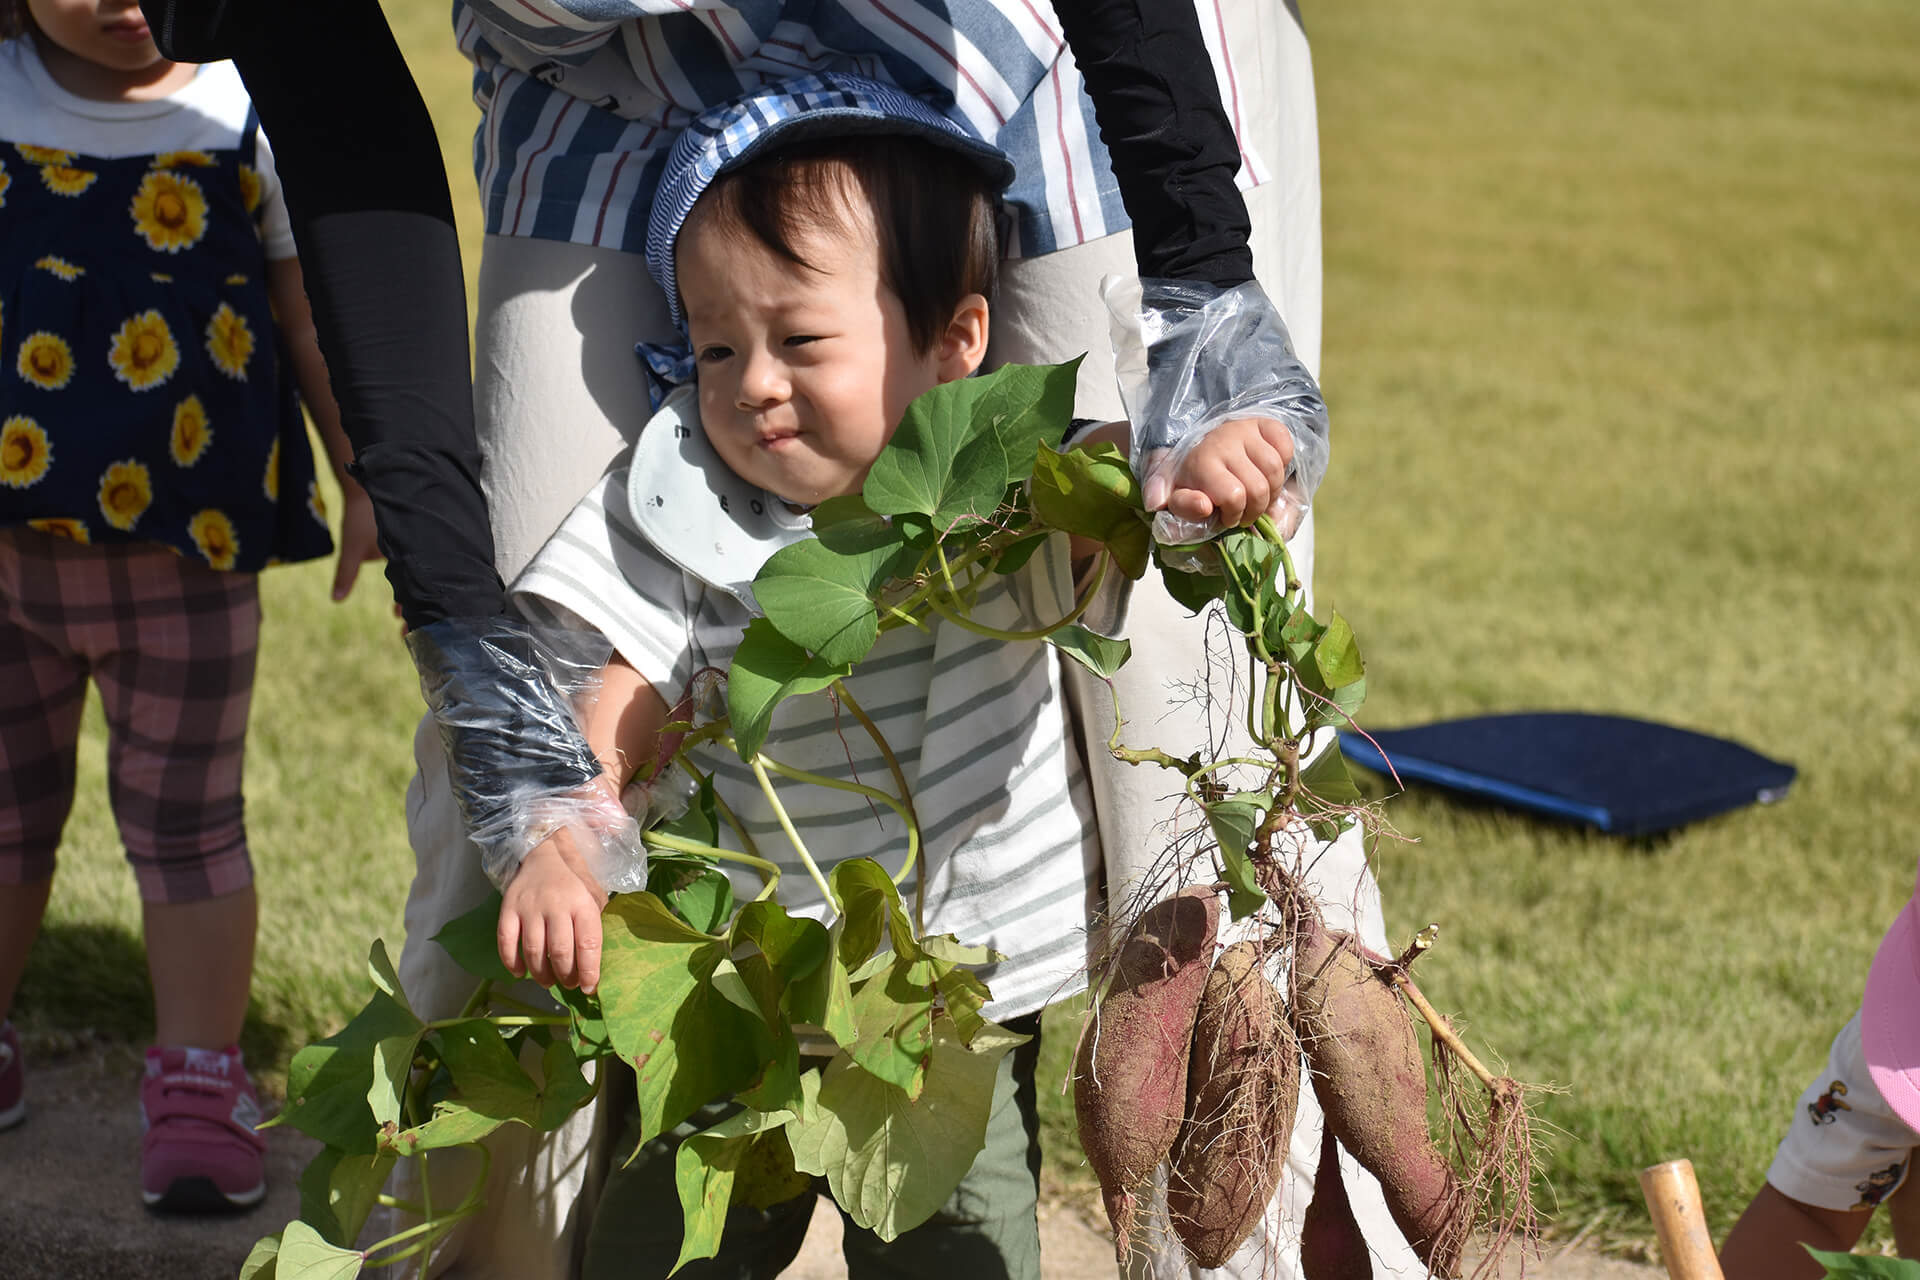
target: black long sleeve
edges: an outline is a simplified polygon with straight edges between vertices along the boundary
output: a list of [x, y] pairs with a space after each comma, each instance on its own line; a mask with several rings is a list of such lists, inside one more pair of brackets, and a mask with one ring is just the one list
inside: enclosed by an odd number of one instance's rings
[[1253, 280], [1249, 216], [1235, 182], [1239, 152], [1191, 0], [1054, 0], [1054, 7], [1089, 92], [1133, 231], [1137, 266], [1141, 277], [1193, 281], [1227, 288]]
[[[408, 624], [417, 628], [447, 617], [491, 616], [504, 610], [474, 431], [463, 271], [447, 181], [431, 119], [376, 0], [335, 0], [325, 6], [323, 39], [311, 7], [274, 0], [143, 0], [143, 8], [165, 56], [190, 62], [229, 57], [236, 63], [271, 141], [332, 386], [357, 457], [355, 472], [372, 499], [389, 578]], [[351, 76], [343, 80], [340, 50], [353, 50]]]

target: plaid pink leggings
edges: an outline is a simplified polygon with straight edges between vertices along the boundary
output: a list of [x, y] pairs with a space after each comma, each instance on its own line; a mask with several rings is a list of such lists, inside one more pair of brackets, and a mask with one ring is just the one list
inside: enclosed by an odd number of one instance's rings
[[34, 883], [52, 876], [61, 832], [73, 802], [79, 729], [88, 677], [100, 688], [109, 734], [110, 801], [143, 901], [164, 903], [196, 902], [242, 889], [253, 881], [243, 818], [242, 766], [260, 619], [256, 575], [212, 570], [156, 544], [81, 546], [22, 527], [0, 529], [0, 883]]

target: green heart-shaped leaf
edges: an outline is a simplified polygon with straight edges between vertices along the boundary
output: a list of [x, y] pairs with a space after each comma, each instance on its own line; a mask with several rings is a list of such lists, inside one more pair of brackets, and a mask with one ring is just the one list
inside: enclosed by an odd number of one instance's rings
[[764, 1039], [765, 1025], [758, 1017], [738, 1007], [713, 987], [712, 974], [730, 950], [728, 941], [692, 930], [649, 893], [615, 896], [603, 915], [604, 947], [599, 1001], [613, 1046], [635, 1069], [641, 1135], [649, 1138], [665, 1132], [713, 1097], [747, 1087], [760, 1074], [763, 1063], [755, 1049]]
[[1007, 365], [989, 375], [957, 380], [933, 388], [912, 402], [888, 445], [875, 460], [862, 493], [872, 511], [885, 515], [922, 514], [938, 529], [945, 530], [966, 517], [986, 517], [999, 507], [1009, 486], [1025, 478], [1040, 440], [1059, 441], [1071, 419], [1077, 360], [1062, 366]]
[[1130, 641], [1102, 636], [1078, 624], [1070, 624], [1047, 634], [1046, 641], [1104, 679], [1110, 679], [1129, 660], [1131, 652]]
[[756, 618], [748, 625], [729, 672], [726, 697], [737, 751], [741, 759], [751, 761], [764, 743], [774, 709], [787, 697], [820, 691], [851, 672], [849, 665], [830, 663], [806, 652], [780, 633], [766, 618]]

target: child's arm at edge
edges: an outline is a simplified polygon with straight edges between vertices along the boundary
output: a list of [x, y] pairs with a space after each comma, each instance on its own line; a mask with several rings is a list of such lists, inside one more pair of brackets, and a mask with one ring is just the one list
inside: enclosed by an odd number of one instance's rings
[[[569, 825], [560, 829], [529, 853], [503, 893], [496, 938], [501, 961], [515, 976], [528, 976], [541, 985], [576, 987], [588, 995], [597, 990], [602, 946], [601, 913], [608, 896], [588, 868], [582, 850], [594, 837], [592, 831]], [[666, 723], [669, 709], [648, 680], [617, 655], [600, 672], [600, 693], [586, 714], [585, 737], [604, 770], [598, 782], [609, 801], [617, 806], [620, 793], [639, 767], [652, 759], [661, 726]]]
[[1732, 1280], [1815, 1280], [1825, 1274], [1824, 1268], [1805, 1251], [1804, 1244], [1830, 1252], [1848, 1252], [1863, 1234], [1872, 1210], [1836, 1210], [1817, 1207], [1789, 1197], [1769, 1184], [1764, 1184], [1723, 1243], [1720, 1253], [1721, 1270]]
[[362, 564], [384, 558], [378, 546], [372, 504], [363, 487], [345, 470], [353, 458], [353, 448], [344, 431], [321, 350], [298, 258], [271, 259], [267, 266], [269, 296], [296, 384], [318, 431], [343, 497], [344, 508], [331, 598], [338, 603], [350, 594]]

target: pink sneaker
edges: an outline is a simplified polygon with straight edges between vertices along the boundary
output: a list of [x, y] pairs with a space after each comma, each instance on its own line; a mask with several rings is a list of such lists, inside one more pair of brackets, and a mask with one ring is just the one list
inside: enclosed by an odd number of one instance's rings
[[174, 1047], [148, 1048], [141, 1097], [143, 1128], [141, 1175], [143, 1200], [152, 1209], [174, 1212], [205, 1212], [250, 1207], [259, 1203], [265, 1195], [264, 1160], [266, 1140], [253, 1128], [264, 1118], [238, 1048], [221, 1051]]
[[24, 1072], [18, 1035], [10, 1022], [2, 1022], [0, 1026], [0, 1130], [8, 1129], [18, 1124], [25, 1116], [26, 1108], [24, 1097]]

